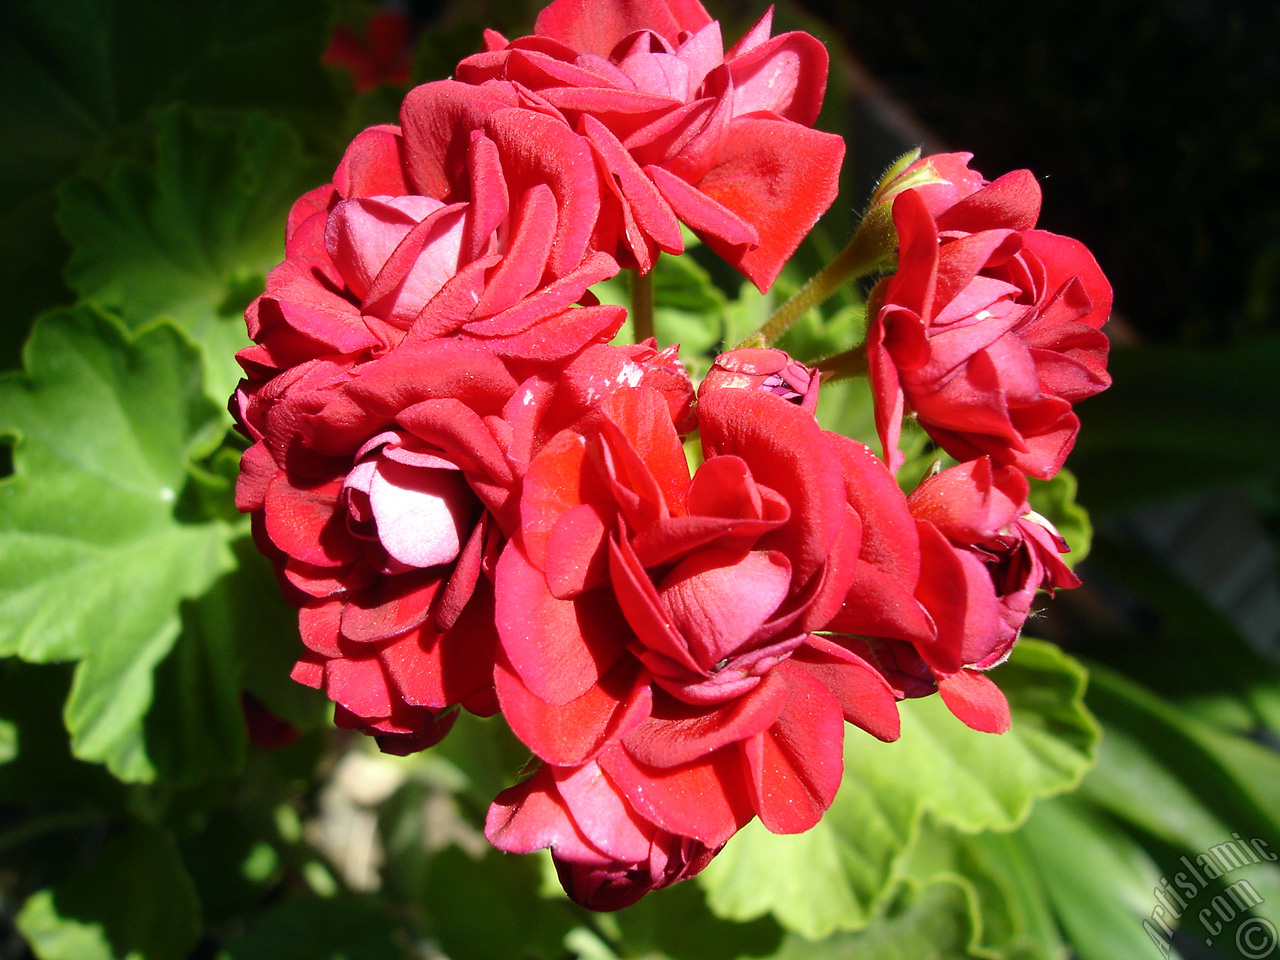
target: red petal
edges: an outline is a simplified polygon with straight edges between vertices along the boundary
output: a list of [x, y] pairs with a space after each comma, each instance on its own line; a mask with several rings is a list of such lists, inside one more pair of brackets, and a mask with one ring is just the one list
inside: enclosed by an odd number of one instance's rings
[[622, 748], [614, 746], [604, 751], [597, 761], [636, 810], [649, 821], [672, 833], [693, 838], [713, 847], [720, 847], [753, 816], [739, 756], [734, 748], [723, 749], [684, 766], [663, 769], [637, 764]]
[[547, 581], [552, 594], [562, 599], [574, 596], [601, 584], [607, 573], [607, 553], [604, 548], [605, 525], [595, 508], [588, 504], [582, 504], [563, 513], [557, 520], [547, 541], [545, 568]]
[[693, 762], [727, 745], [741, 741], [758, 734], [773, 723], [781, 710], [788, 691], [786, 682], [770, 677], [745, 695], [727, 703], [707, 707], [684, 703], [668, 695], [660, 694], [654, 705], [654, 713], [637, 726], [623, 741], [628, 754], [638, 762], [652, 767], [669, 768]]
[[816, 678], [834, 695], [840, 704], [845, 719], [885, 742], [896, 740], [900, 733], [900, 721], [894, 691], [883, 675], [872, 665], [847, 649], [820, 637], [811, 635], [803, 646], [794, 651], [792, 661]]
[[839, 786], [843, 770], [843, 715], [837, 699], [815, 678], [797, 665], [783, 663], [776, 670], [784, 675], [791, 689], [777, 721], [770, 728], [742, 745], [753, 803], [765, 827], [775, 833], [798, 833], [813, 827], [830, 805]]
[[620, 739], [643, 718], [650, 708], [651, 695], [647, 676], [634, 659], [624, 657], [581, 697], [561, 705], [552, 705], [533, 695], [505, 662], [499, 661], [494, 671], [495, 685], [503, 713], [513, 732], [536, 754], [549, 763], [563, 766], [579, 764], [591, 759], [608, 741]]
[[742, 116], [731, 121], [726, 142], [715, 165], [697, 185], [699, 191], [729, 209], [755, 228], [761, 240], [758, 246], [748, 249], [731, 245], [710, 234], [704, 238], [710, 246], [762, 290], [768, 289], [789, 257], [836, 197], [844, 144], [842, 137], [813, 130], [785, 120]]
[[972, 729], [989, 733], [1005, 733], [1011, 725], [1011, 719], [1008, 701], [998, 687], [984, 674], [966, 669], [939, 679], [938, 688], [944, 703], [953, 714]]
[[443, 582], [441, 572], [437, 569], [381, 577], [369, 588], [352, 594], [342, 613], [341, 624], [342, 633], [347, 639], [359, 642], [373, 641], [392, 637], [411, 629], [425, 621]]
[[604, 591], [595, 591], [567, 601], [552, 596], [542, 572], [532, 565], [514, 540], [504, 550], [497, 565], [495, 586], [497, 623], [502, 646], [514, 670], [529, 691], [546, 702], [561, 706], [584, 695], [623, 653], [629, 632], [619, 629], [623, 620], [611, 595]]

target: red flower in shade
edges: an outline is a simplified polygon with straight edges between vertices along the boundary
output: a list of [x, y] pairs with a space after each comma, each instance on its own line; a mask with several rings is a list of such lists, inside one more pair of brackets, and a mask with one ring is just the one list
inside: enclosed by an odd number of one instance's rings
[[908, 500], [920, 534], [922, 571], [916, 595], [939, 629], [936, 642], [918, 645], [918, 650], [938, 679], [940, 693], [952, 712], [974, 729], [1001, 733], [1009, 724], [1008, 705], [998, 688], [981, 673], [1006, 659], [1026, 620], [1036, 591], [1078, 587], [1080, 582], [1059, 557], [1069, 549], [1054, 527], [1027, 504], [1028, 482], [1021, 473], [1007, 466], [993, 466], [986, 457], [951, 468], [924, 481]]
[[594, 761], [577, 767], [542, 766], [534, 775], [497, 796], [486, 821], [486, 837], [498, 848], [510, 853], [527, 853], [550, 847], [563, 887], [577, 903], [595, 910], [616, 910], [634, 903], [649, 891], [697, 874], [718, 851], [695, 840], [667, 833], [638, 815], [599, 765]]
[[344, 70], [350, 75], [354, 92], [358, 94], [367, 93], [382, 85], [399, 86], [408, 85], [412, 63], [412, 49], [410, 23], [405, 15], [396, 11], [382, 10], [370, 17], [361, 36], [349, 28], [341, 25], [334, 28], [329, 45], [322, 57], [322, 63]]
[[[584, 764], [597, 763], [628, 812], [663, 837], [709, 849], [717, 849], [753, 815], [775, 832], [798, 832], [814, 825], [833, 798], [841, 773], [844, 719], [886, 740], [898, 736], [895, 694], [888, 681], [854, 650], [818, 635], [844, 603], [858, 566], [862, 522], [848, 501], [841, 473], [841, 438], [821, 430], [809, 412], [766, 389], [711, 389], [702, 393], [697, 411], [705, 461], [691, 479], [667, 402], [644, 387], [616, 391], [580, 422], [552, 438], [530, 464], [520, 502], [521, 532], [504, 550], [494, 577], [501, 652], [495, 675], [499, 703], [514, 732], [555, 771], [503, 801], [503, 808], [547, 800], [549, 782]], [[577, 837], [561, 821], [586, 834], [582, 809], [558, 803], [556, 836]], [[515, 839], [510, 849], [548, 845], [564, 861], [555, 843]], [[651, 873], [635, 881], [650, 887], [665, 881]], [[597, 839], [595, 856], [611, 854]]]
[[338, 704], [337, 721], [379, 734], [384, 750], [401, 753], [424, 748], [447, 733], [451, 718], [439, 714], [458, 704], [483, 715], [496, 711], [492, 690], [496, 634], [491, 578], [502, 545], [517, 528], [520, 480], [541, 439], [580, 417], [593, 401], [626, 383], [646, 384], [671, 412], [688, 411], [693, 392], [671, 351], [656, 353], [648, 344], [624, 349], [598, 345], [564, 368], [556, 366], [519, 384], [495, 353], [472, 341], [441, 339], [402, 344], [382, 358], [355, 366], [348, 358], [304, 363], [243, 396], [241, 425], [255, 442], [244, 456], [236, 503], [253, 514], [259, 546], [274, 560], [291, 598], [300, 608], [299, 625], [307, 651], [294, 670], [295, 679], [322, 688]]
[[438, 712], [460, 703], [480, 713], [493, 713], [491, 669], [494, 642], [492, 594], [482, 568], [492, 566], [503, 535], [500, 521], [517, 482], [506, 447], [528, 418], [514, 379], [491, 353], [474, 344], [444, 339], [403, 348], [361, 367], [319, 360], [276, 378], [255, 394], [244, 424], [256, 442], [244, 455], [236, 503], [253, 514], [258, 544], [275, 562], [291, 598], [300, 606], [299, 625], [307, 651], [294, 670], [296, 680], [321, 688], [339, 705], [338, 722], [389, 737], [396, 752], [427, 745], [448, 731]]
[[770, 286], [788, 257], [834, 198], [844, 148], [842, 138], [810, 129], [822, 104], [828, 61], [826, 50], [816, 38], [798, 31], [770, 38], [772, 10], [726, 54], [718, 25], [696, 0], [586, 3], [581, 0], [556, 0], [539, 15], [533, 35], [509, 42], [491, 30], [486, 36], [488, 51], [462, 60], [456, 77], [471, 84], [501, 79], [520, 85], [530, 105], [560, 116], [589, 143], [603, 175], [604, 206], [598, 240], [600, 248], [647, 273], [660, 250], [676, 253], [684, 249], [678, 223], [685, 223], [762, 290]]
[[1044, 479], [1057, 472], [1074, 442], [1079, 424], [1071, 405], [1104, 389], [1110, 382], [1104, 366], [1109, 342], [1100, 329], [1111, 311], [1111, 289], [1088, 250], [1077, 241], [1034, 228], [1040, 205], [1039, 188], [1029, 171], [1017, 171], [966, 195], [934, 218], [929, 201], [912, 189], [895, 199], [893, 213], [899, 239], [899, 270], [876, 289], [868, 338], [869, 371], [875, 397], [877, 425], [887, 458], [894, 470], [903, 460], [897, 446], [902, 417], [910, 410], [941, 447], [961, 461], [984, 456]]
[[501, 356], [535, 363], [567, 359], [591, 342], [608, 340], [623, 322], [624, 310], [610, 306], [572, 307], [577, 302], [596, 303], [586, 288], [618, 271], [614, 259], [588, 248], [599, 210], [599, 185], [590, 152], [583, 141], [557, 120], [515, 107], [515, 94], [502, 84], [481, 88], [445, 81], [418, 87], [407, 96], [402, 111], [403, 127], [378, 126], [362, 132], [350, 145], [332, 183], [304, 195], [290, 212], [285, 261], [269, 274], [266, 291], [245, 312], [254, 345], [239, 355], [252, 381], [263, 382], [280, 371], [319, 357], [345, 354], [358, 361], [381, 355], [402, 342], [449, 336], [481, 342]]

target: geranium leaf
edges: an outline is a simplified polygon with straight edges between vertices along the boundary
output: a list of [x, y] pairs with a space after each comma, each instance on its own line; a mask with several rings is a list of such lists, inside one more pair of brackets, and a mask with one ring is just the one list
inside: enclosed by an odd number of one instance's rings
[[128, 159], [118, 162], [104, 183], [83, 177], [68, 181], [60, 192], [59, 224], [73, 247], [66, 274], [70, 286], [83, 297], [116, 313], [132, 328], [161, 316], [173, 318], [206, 349], [206, 388], [218, 402], [229, 395], [240, 375], [232, 355], [247, 343], [242, 310], [263, 285], [265, 273], [283, 257], [285, 216], [294, 198], [323, 177], [307, 163], [298, 136], [287, 123], [258, 114], [242, 115], [233, 120], [212, 119], [173, 107], [160, 116], [154, 156], [146, 165]]
[[1020, 831], [968, 835], [934, 824], [927, 817], [903, 869], [905, 875], [922, 884], [952, 881], [969, 893], [982, 918], [980, 941], [984, 948], [1010, 960], [1063, 960], [1068, 952], [1059, 934], [1047, 896]]
[[[490, 849], [477, 858], [452, 845], [430, 859], [420, 898], [431, 933], [450, 957], [558, 957], [564, 954], [564, 937], [577, 921], [574, 909], [565, 900], [547, 900], [538, 895], [538, 861], [534, 858], [509, 859]], [[489, 909], [495, 903], [503, 904], [500, 911]]]
[[148, 960], [182, 960], [194, 944], [200, 933], [200, 904], [170, 835], [160, 827], [138, 823], [111, 838], [90, 864], [28, 899], [17, 917], [17, 925], [40, 960], [121, 960], [144, 957]]
[[336, 112], [336, 90], [319, 60], [330, 28], [327, 5], [307, 0], [282, 0], [268, 4], [245, 0], [216, 0], [177, 8], [166, 0], [70, 0], [53, 5], [39, 0], [10, 0], [0, 6], [0, 129], [5, 130], [5, 149], [0, 152], [0, 175], [14, 197], [0, 217], [0, 323], [11, 346], [0, 348], [0, 363], [10, 367], [17, 359], [17, 349], [37, 311], [64, 301], [67, 294], [55, 275], [67, 251], [51, 220], [56, 184], [77, 172], [85, 160], [107, 146], [114, 146], [155, 107], [178, 99], [195, 107], [269, 109], [307, 120]]
[[80, 660], [65, 713], [77, 757], [106, 763], [123, 780], [149, 780], [156, 770], [146, 751], [141, 721], [152, 699], [152, 669], [167, 655], [180, 631], [179, 603], [200, 596], [234, 562], [227, 545], [234, 530], [227, 523], [183, 517], [183, 492], [190, 458], [217, 440], [217, 410], [202, 394], [198, 352], [180, 332], [167, 324], [147, 329], [130, 341], [118, 325], [87, 307], [49, 313], [36, 326], [26, 352], [27, 371], [0, 376], [0, 431], [15, 437], [14, 475], [0, 485], [0, 655], [17, 655], [31, 662]]
[[0, 719], [0, 764], [7, 763], [18, 755], [19, 746], [18, 737], [18, 730], [16, 725], [6, 720]]
[[793, 933], [772, 960], [843, 960], [848, 957], [863, 960], [966, 960], [973, 958], [993, 960], [1001, 955], [982, 950], [976, 943], [981, 924], [972, 892], [953, 880], [944, 880], [919, 887], [910, 884], [871, 927], [856, 933], [840, 933], [815, 944]]
[[813, 830], [796, 836], [774, 836], [755, 823], [742, 830], [701, 876], [711, 909], [720, 916], [742, 920], [772, 912], [781, 924], [813, 939], [866, 926], [891, 893], [891, 879], [898, 863], [911, 846], [923, 813], [964, 832], [1014, 828], [1024, 820], [1035, 798], [1067, 790], [1078, 782], [1090, 765], [1099, 730], [1082, 703], [1085, 670], [1052, 645], [1023, 639], [1011, 660], [993, 674], [1013, 707], [1014, 723], [1011, 732], [997, 737], [972, 731], [950, 715], [938, 697], [901, 703], [902, 735], [889, 745], [848, 730], [844, 784], [830, 810]]
[[221, 956], [231, 960], [396, 960], [404, 955], [404, 948], [397, 945], [393, 920], [383, 902], [371, 897], [342, 896], [333, 898], [301, 895], [290, 897], [260, 914], [247, 932], [228, 941]]
[[[1106, 729], [1098, 766], [1085, 780], [1080, 793], [1116, 818], [1159, 843], [1187, 853], [1191, 859], [1231, 840], [1236, 833], [1247, 840], [1260, 837], [1272, 850], [1280, 848], [1280, 816], [1274, 800], [1280, 792], [1280, 758], [1267, 747], [1194, 718], [1136, 684], [1105, 668], [1094, 668], [1096, 683], [1089, 697]], [[1250, 864], [1248, 878], [1267, 902], [1280, 901], [1280, 868], [1271, 862]]]
[[1159, 870], [1142, 848], [1121, 830], [1091, 810], [1078, 796], [1051, 799], [1037, 806], [1019, 833], [1036, 864], [1036, 871], [1071, 942], [1074, 953], [1083, 960], [1111, 960], [1118, 955], [1137, 960], [1164, 956], [1141, 925], [1156, 903], [1153, 893], [1159, 882]]

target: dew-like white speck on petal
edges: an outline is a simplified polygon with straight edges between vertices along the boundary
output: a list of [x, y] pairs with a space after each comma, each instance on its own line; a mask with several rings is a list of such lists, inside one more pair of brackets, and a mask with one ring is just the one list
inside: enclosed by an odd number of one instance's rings
[[624, 365], [617, 378], [617, 384], [635, 388], [643, 377], [644, 371], [642, 367], [633, 363], [628, 363]]

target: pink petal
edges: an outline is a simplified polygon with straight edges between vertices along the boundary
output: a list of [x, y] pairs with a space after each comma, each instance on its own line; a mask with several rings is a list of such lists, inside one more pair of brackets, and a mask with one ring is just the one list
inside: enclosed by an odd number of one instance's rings
[[393, 558], [412, 567], [429, 567], [457, 559], [465, 535], [470, 529], [475, 509], [474, 497], [459, 471], [425, 469], [383, 460], [379, 464], [369, 491], [370, 501], [378, 527], [379, 541]]
[[743, 555], [716, 550], [703, 550], [682, 561], [663, 580], [657, 589], [673, 626], [680, 632], [696, 658], [706, 669], [736, 652], [752, 639], [788, 595], [791, 578], [790, 565], [783, 554], [755, 551]]

